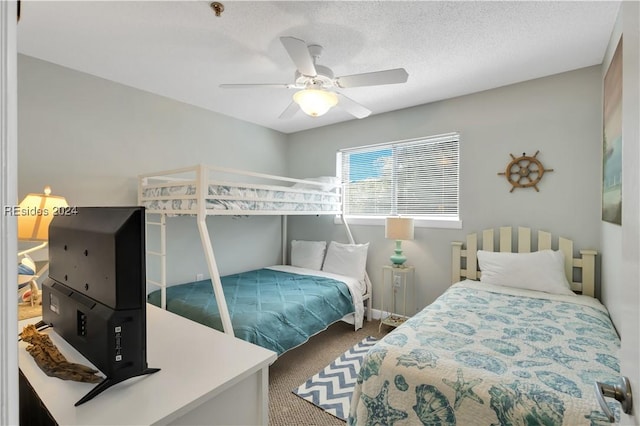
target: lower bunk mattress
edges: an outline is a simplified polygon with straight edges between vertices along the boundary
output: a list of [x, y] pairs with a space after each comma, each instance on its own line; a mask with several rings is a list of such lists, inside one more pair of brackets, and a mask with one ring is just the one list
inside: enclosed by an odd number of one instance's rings
[[[620, 374], [618, 355], [620, 341], [604, 306], [595, 299], [584, 296], [558, 296], [536, 291], [500, 288], [471, 281], [464, 281], [451, 287], [433, 303], [387, 335], [369, 350], [363, 362], [351, 403], [349, 425], [525, 425], [603, 425], [608, 423], [595, 398], [594, 381], [616, 385]], [[619, 415], [619, 404], [609, 399], [611, 411]]]
[[[279, 355], [305, 342], [311, 337], [346, 316], [356, 312], [353, 294], [357, 296], [358, 290], [350, 287], [352, 283], [347, 279], [343, 281], [326, 276], [305, 274], [304, 268], [282, 267], [266, 268], [220, 277], [235, 336], [239, 338], [274, 351]], [[172, 312], [223, 332], [222, 322], [210, 279], [196, 282], [166, 287], [166, 309]], [[148, 302], [160, 307], [161, 294], [159, 290], [148, 294]]]

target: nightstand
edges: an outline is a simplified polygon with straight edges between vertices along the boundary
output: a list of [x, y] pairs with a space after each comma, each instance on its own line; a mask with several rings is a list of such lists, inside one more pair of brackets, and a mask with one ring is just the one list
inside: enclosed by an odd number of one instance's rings
[[[415, 313], [415, 268], [411, 266], [396, 267], [389, 265], [382, 266], [382, 285], [383, 289], [381, 292], [381, 319], [379, 327], [379, 332], [383, 324], [393, 327], [397, 327]], [[392, 291], [392, 296], [391, 300], [386, 302], [390, 306], [385, 306], [385, 300], [384, 295], [390, 287]], [[411, 295], [407, 294], [411, 290]]]

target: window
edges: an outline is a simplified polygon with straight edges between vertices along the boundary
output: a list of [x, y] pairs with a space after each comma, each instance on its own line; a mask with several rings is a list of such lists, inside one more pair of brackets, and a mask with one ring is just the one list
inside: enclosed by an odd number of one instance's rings
[[408, 216], [418, 220], [459, 222], [459, 134], [453, 133], [445, 135], [339, 150], [337, 160], [338, 174], [342, 180], [344, 212], [346, 217], [375, 219], [395, 215]]

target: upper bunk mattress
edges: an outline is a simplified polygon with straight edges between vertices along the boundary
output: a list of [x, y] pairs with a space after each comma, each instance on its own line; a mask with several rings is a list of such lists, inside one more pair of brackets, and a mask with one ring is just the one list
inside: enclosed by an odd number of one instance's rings
[[[287, 272], [265, 268], [221, 277], [222, 285], [235, 336], [239, 338], [274, 351], [280, 354], [305, 342], [311, 337], [355, 310], [350, 290], [346, 283], [332, 278]], [[196, 282], [172, 286], [166, 288], [166, 308], [170, 311], [221, 331], [223, 328], [211, 281], [205, 280]], [[160, 306], [160, 290], [148, 294], [148, 302]]]
[[[559, 296], [546, 293], [504, 288], [465, 280], [453, 286], [429, 306], [390, 333], [370, 349], [363, 362], [352, 401], [349, 424], [390, 424], [402, 419], [398, 424], [481, 425], [585, 425], [608, 424], [594, 396], [594, 381], [615, 385], [621, 372], [617, 356], [620, 341], [605, 308], [595, 299], [584, 296]], [[614, 402], [609, 406], [619, 414], [619, 405]]]
[[[257, 187], [253, 185], [231, 184], [209, 184], [206, 200], [206, 208], [212, 210], [271, 211], [275, 212], [279, 211], [302, 212], [306, 211], [317, 212], [333, 212], [340, 211], [341, 207], [340, 194], [308, 189], [304, 190], [295, 188], [263, 185]], [[184, 185], [177, 185], [143, 188], [142, 193], [144, 206], [149, 210], [161, 211], [166, 210], [194, 210], [197, 206], [196, 184], [186, 184]]]

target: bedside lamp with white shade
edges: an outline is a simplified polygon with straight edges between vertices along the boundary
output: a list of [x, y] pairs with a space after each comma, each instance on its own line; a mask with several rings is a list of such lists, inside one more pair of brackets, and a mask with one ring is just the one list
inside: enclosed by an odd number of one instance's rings
[[412, 218], [400, 217], [387, 217], [385, 224], [385, 238], [395, 240], [396, 244], [394, 253], [390, 258], [391, 261], [394, 267], [402, 267], [406, 260], [406, 256], [403, 255], [401, 244], [403, 240], [414, 240], [414, 221]]

